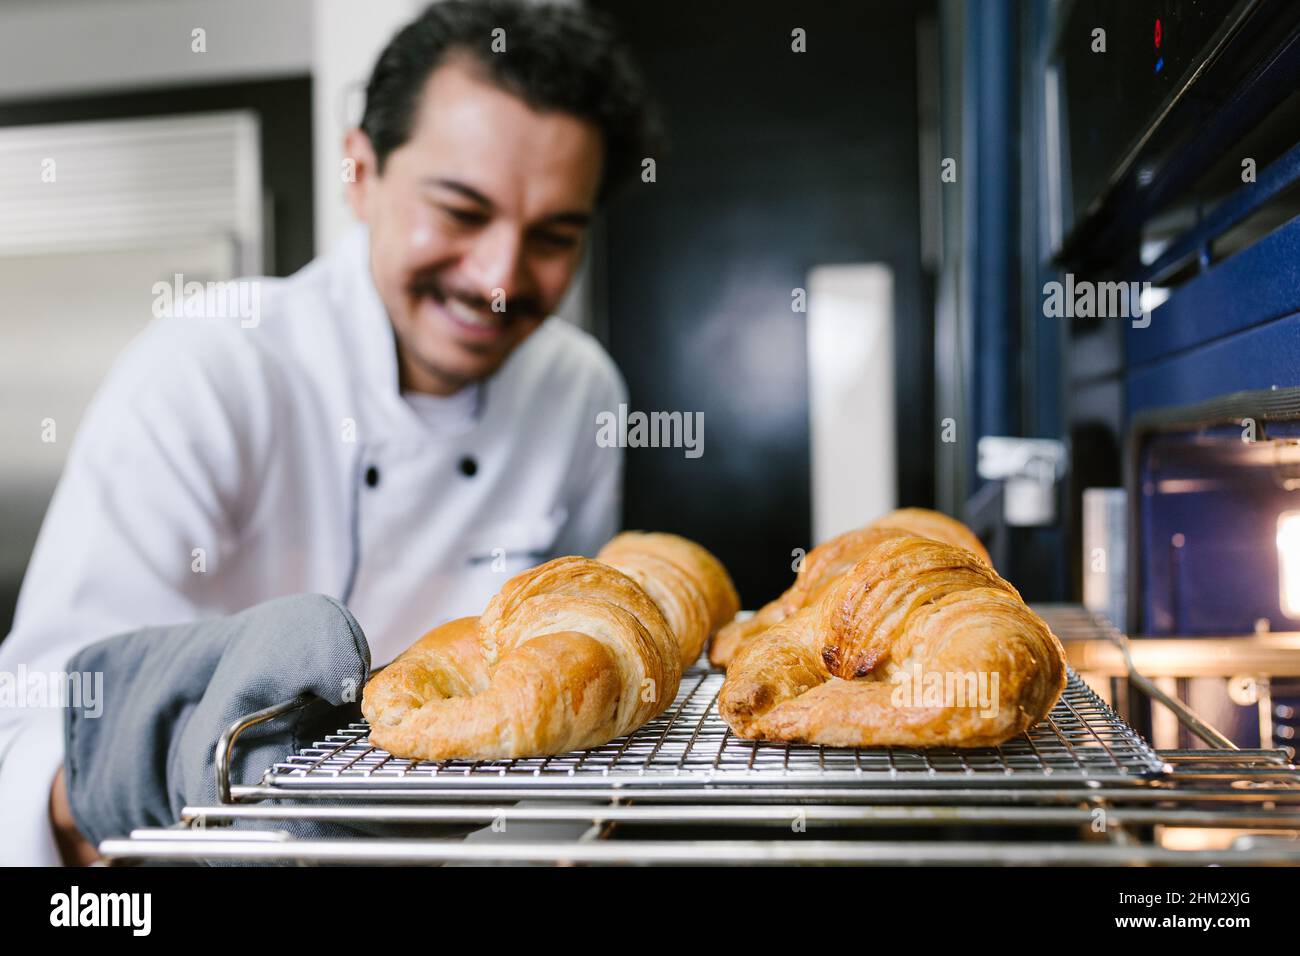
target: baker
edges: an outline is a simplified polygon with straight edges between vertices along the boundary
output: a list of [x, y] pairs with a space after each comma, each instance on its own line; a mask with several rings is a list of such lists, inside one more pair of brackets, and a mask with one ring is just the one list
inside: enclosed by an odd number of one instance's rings
[[[579, 9], [452, 0], [434, 4], [389, 42], [369, 79], [362, 123], [345, 137], [348, 200], [360, 224], [335, 248], [288, 279], [258, 279], [258, 321], [177, 315], [155, 319], [119, 358], [86, 414], [47, 514], [21, 589], [13, 630], [0, 647], [0, 672], [77, 673], [103, 692], [96, 708], [19, 705], [0, 708], [0, 864], [87, 863], [99, 839], [174, 821], [181, 805], [210, 798], [212, 744], [230, 715], [308, 692], [336, 705], [354, 698], [370, 667], [386, 663], [434, 624], [480, 611], [509, 575], [557, 554], [592, 554], [618, 530], [622, 452], [596, 442], [596, 421], [628, 400], [618, 370], [594, 339], [551, 315], [574, 276], [597, 203], [623, 175], [639, 171], [649, 127], [642, 81], [608, 28]], [[252, 741], [246, 771], [292, 737]]]

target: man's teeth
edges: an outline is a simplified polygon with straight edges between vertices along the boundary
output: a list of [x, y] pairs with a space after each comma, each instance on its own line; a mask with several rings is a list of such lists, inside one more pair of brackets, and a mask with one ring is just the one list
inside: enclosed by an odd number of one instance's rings
[[446, 309], [457, 319], [473, 326], [488, 329], [497, 328], [499, 323], [484, 315], [455, 300], [447, 300]]

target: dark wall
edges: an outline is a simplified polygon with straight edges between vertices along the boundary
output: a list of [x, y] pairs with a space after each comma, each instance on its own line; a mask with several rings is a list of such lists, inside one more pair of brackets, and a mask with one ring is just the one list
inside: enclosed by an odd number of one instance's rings
[[[763, 0], [739, 2], [631, 4], [596, 2], [616, 18], [638, 57], [663, 108], [672, 148], [658, 162], [657, 183], [634, 185], [610, 204], [596, 271], [597, 313], [606, 312], [608, 345], [629, 383], [632, 409], [704, 412], [704, 455], [692, 461], [679, 449], [628, 449], [625, 526], [682, 532], [713, 548], [734, 574], [746, 607], [757, 606], [789, 585], [793, 549], [811, 545], [808, 372], [804, 315], [791, 311], [791, 293], [818, 264], [876, 261], [893, 267], [901, 504], [931, 504], [933, 491], [932, 326], [920, 264], [917, 178], [916, 17], [927, 5], [898, 2], [823, 2], [808, 6]], [[807, 53], [791, 52], [791, 29], [807, 31]]]

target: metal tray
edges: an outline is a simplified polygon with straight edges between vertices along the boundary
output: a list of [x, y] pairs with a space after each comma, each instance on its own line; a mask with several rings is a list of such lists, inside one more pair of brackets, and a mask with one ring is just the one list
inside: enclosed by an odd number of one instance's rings
[[635, 732], [597, 748], [546, 758], [482, 761], [420, 762], [399, 758], [369, 744], [365, 722], [353, 723], [268, 769], [260, 792], [311, 790], [316, 797], [358, 789], [417, 789], [423, 791], [489, 786], [494, 789], [577, 791], [708, 785], [715, 787], [805, 783], [823, 785], [959, 787], [1081, 783], [1113, 784], [1140, 783], [1168, 771], [1159, 756], [1071, 670], [1067, 688], [1048, 718], [1000, 747], [979, 749], [839, 748], [746, 740], [733, 735], [716, 708], [724, 674], [700, 665], [687, 670], [673, 706]]
[[[1000, 747], [980, 750], [845, 749], [748, 741], [734, 737], [716, 711], [723, 674], [701, 662], [687, 672], [673, 707], [632, 735], [591, 750], [544, 759], [423, 763], [400, 759], [369, 745], [365, 723], [353, 724], [272, 766], [258, 783], [230, 785], [231, 752], [243, 730], [303, 705], [296, 700], [248, 715], [229, 728], [217, 745], [218, 805], [184, 807], [176, 824], [103, 841], [99, 852], [113, 865], [145, 861], [238, 860], [254, 862], [428, 864], [445, 863], [853, 863], [1025, 865], [1300, 864], [1300, 845], [1286, 837], [1300, 818], [1300, 773], [1280, 751], [1241, 750], [1175, 700], [1157, 697], [1208, 749], [1155, 752], [1074, 673], [1049, 719]], [[393, 824], [503, 825], [492, 841], [357, 837], [298, 838], [285, 830], [296, 820], [371, 826]], [[1132, 668], [1124, 637], [1106, 622], [1073, 605], [1038, 608], [1062, 639], [1105, 639], [1121, 647], [1133, 682], [1144, 678]], [[794, 819], [828, 837], [855, 827], [937, 830], [936, 838], [824, 840], [789, 836]], [[1241, 833], [1229, 846], [1172, 849], [1151, 837], [1161, 826]], [[515, 836], [517, 823], [538, 828], [532, 835]], [[747, 836], [755, 827], [768, 830], [770, 839]], [[1098, 813], [1104, 814], [1104, 833], [1096, 833]], [[704, 838], [684, 839], [683, 826]], [[1062, 840], [1061, 827], [1080, 835]]]

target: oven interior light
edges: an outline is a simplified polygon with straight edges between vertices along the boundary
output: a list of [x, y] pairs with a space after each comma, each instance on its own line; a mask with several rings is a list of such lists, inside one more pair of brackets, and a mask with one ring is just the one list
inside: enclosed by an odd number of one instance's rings
[[1278, 515], [1276, 542], [1278, 551], [1279, 571], [1280, 603], [1283, 613], [1292, 618], [1300, 618], [1300, 511], [1289, 511]]

